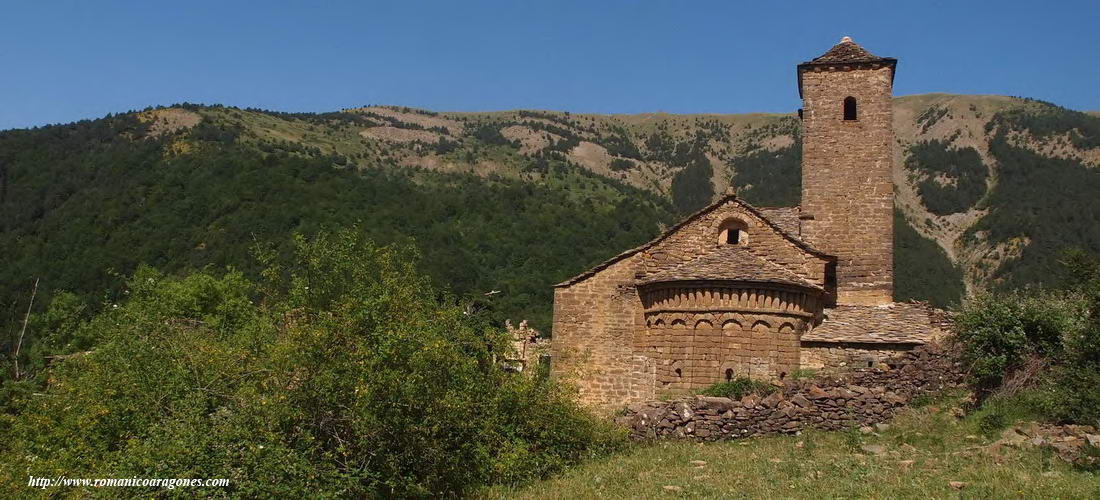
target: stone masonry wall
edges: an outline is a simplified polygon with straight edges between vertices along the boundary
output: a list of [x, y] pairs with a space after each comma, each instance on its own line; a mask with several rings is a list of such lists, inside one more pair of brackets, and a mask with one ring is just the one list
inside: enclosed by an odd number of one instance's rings
[[653, 386], [641, 384], [645, 377], [634, 375], [635, 371], [644, 371], [634, 359], [635, 315], [639, 314], [640, 302], [636, 289], [631, 285], [639, 256], [633, 256], [613, 264], [595, 275], [568, 287], [555, 288], [551, 372], [577, 385], [580, 403], [591, 406], [603, 406], [620, 401], [632, 401], [652, 397]]
[[766, 434], [793, 433], [809, 428], [836, 430], [870, 425], [887, 420], [914, 398], [963, 384], [963, 371], [946, 346], [926, 345], [888, 360], [883, 367], [854, 371], [841, 378], [823, 378], [788, 383], [776, 392], [765, 397], [749, 395], [737, 400], [727, 398], [698, 396], [685, 399], [634, 404], [616, 421], [629, 426], [633, 439], [690, 439], [698, 441], [727, 440]]
[[722, 223], [730, 219], [739, 220], [747, 224], [744, 246], [751, 253], [788, 269], [810, 282], [824, 286], [824, 268], [827, 260], [809, 253], [768, 226], [763, 220], [742, 207], [736, 201], [730, 201], [684, 226], [664, 240], [643, 252], [646, 274], [653, 274], [673, 267], [711, 251], [718, 245], [718, 237]]
[[[640, 346], [648, 346], [645, 312], [635, 284], [646, 275], [669, 269], [713, 250], [718, 244], [719, 225], [731, 218], [737, 218], [748, 225], [744, 243], [747, 250], [784, 267], [813, 283], [823, 285], [826, 259], [810, 253], [777, 232], [735, 200], [731, 200], [690, 222], [651, 247], [613, 263], [591, 275], [555, 290], [552, 353], [552, 374], [566, 378], [579, 387], [579, 400], [585, 405], [606, 407], [654, 398], [657, 387], [658, 370], [667, 370], [641, 351]], [[797, 353], [796, 340], [790, 342]]]
[[856, 368], [872, 368], [889, 359], [913, 348], [913, 344], [881, 344], [830, 342], [802, 342], [800, 350], [800, 362], [801, 368], [827, 371], [835, 371]]
[[[803, 236], [810, 244], [837, 257], [838, 304], [878, 304], [892, 301], [893, 273], [892, 241], [893, 237], [893, 191], [891, 167], [894, 136], [892, 128], [892, 68], [885, 66], [876, 68], [809, 68], [801, 73], [804, 104], [803, 117], [802, 212], [814, 218], [803, 222]], [[843, 120], [843, 100], [850, 96], [857, 100], [858, 120]]]

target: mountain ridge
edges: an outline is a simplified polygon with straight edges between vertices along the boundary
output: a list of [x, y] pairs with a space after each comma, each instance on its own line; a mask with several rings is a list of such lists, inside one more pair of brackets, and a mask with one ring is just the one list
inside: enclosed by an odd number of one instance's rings
[[[2, 276], [8, 305], [24, 301], [26, 282], [36, 275], [53, 276], [56, 287], [90, 293], [109, 283], [104, 271], [127, 273], [140, 261], [170, 270], [246, 261], [248, 238], [269, 238], [362, 221], [382, 243], [414, 238], [428, 261], [429, 273], [463, 295], [510, 287], [509, 297], [494, 299], [500, 314], [547, 327], [550, 285], [651, 237], [732, 186], [749, 202], [759, 206], [796, 206], [800, 196], [801, 127], [796, 114], [755, 113], [742, 115], [653, 113], [605, 115], [548, 111], [438, 112], [402, 107], [367, 106], [327, 113], [288, 113], [230, 107], [179, 104], [56, 126], [0, 132], [0, 203], [10, 215], [0, 227], [0, 247], [14, 262]], [[920, 298], [945, 306], [959, 301], [964, 290], [1052, 281], [1058, 253], [1065, 246], [1100, 251], [1100, 209], [1087, 194], [1100, 178], [1100, 118], [1033, 100], [999, 96], [922, 94], [895, 97], [896, 266], [899, 299]], [[408, 202], [427, 204], [426, 214], [408, 213]], [[155, 220], [176, 230], [160, 232]], [[542, 215], [551, 204], [557, 209], [551, 217]], [[163, 241], [142, 240], [150, 232]]]

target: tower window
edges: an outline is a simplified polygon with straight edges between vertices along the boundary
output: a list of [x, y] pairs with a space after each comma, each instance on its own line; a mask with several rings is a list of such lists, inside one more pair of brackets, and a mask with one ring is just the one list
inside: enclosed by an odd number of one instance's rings
[[733, 377], [733, 370], [731, 369], [726, 369], [724, 374], [725, 376], [725, 381], [728, 382], [732, 381]]
[[854, 97], [849, 96], [844, 99], [843, 108], [843, 116], [845, 121], [853, 121], [857, 120], [857, 103]]

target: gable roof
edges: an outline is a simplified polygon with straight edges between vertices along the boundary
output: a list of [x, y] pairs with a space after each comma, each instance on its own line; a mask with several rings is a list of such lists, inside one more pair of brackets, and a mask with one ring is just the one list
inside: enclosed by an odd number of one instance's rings
[[618, 262], [637, 253], [648, 249], [666, 239], [688, 224], [713, 211], [729, 202], [733, 202], [764, 221], [767, 225], [789, 241], [809, 253], [827, 259], [835, 259], [835, 257], [812, 247], [771, 220], [764, 212], [741, 200], [734, 194], [724, 196], [710, 205], [692, 214], [678, 223], [672, 226], [660, 235], [645, 244], [623, 252], [561, 283], [555, 284], [554, 288], [564, 287], [577, 283]]
[[750, 252], [744, 247], [733, 245], [722, 245], [708, 253], [682, 263], [675, 267], [657, 273], [639, 282], [641, 284], [676, 281], [711, 280], [730, 280], [763, 283], [776, 283], [793, 285], [821, 290], [821, 287], [806, 280], [791, 271]]

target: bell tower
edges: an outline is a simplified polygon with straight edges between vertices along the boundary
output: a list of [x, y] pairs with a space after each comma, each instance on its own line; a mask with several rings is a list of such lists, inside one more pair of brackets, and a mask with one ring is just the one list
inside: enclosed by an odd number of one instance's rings
[[803, 214], [802, 237], [810, 244], [837, 257], [836, 278], [838, 304], [881, 304], [891, 302], [893, 289], [893, 214], [892, 151], [894, 136], [892, 128], [892, 86], [897, 60], [875, 56], [845, 36], [840, 42], [821, 56], [798, 65], [798, 85], [804, 108], [800, 112], [803, 122], [802, 194], [801, 210]]

